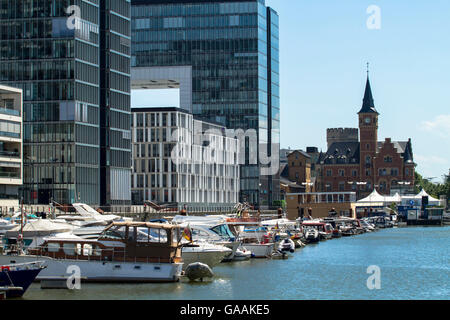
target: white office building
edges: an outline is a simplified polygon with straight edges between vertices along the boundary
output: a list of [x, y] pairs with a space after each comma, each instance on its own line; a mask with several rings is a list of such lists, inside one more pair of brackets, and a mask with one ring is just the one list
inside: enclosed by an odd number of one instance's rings
[[239, 200], [239, 139], [232, 137], [227, 137], [225, 128], [220, 125], [199, 120], [187, 111], [179, 108], [133, 108], [132, 114], [133, 171], [131, 184], [133, 204], [141, 204], [148, 200], [160, 204], [171, 204], [182, 209], [185, 205], [189, 209], [203, 209], [232, 208]]
[[23, 181], [23, 173], [22, 122], [22, 90], [0, 85], [0, 206], [2, 209], [16, 207], [19, 205], [19, 189], [22, 185]]

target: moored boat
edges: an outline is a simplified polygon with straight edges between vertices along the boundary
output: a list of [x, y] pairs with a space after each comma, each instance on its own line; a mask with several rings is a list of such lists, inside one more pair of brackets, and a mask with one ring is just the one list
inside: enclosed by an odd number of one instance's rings
[[108, 226], [97, 240], [52, 238], [46, 238], [43, 244], [39, 247], [27, 250], [27, 254], [7, 255], [0, 255], [0, 264], [23, 263], [34, 261], [42, 261], [46, 268], [35, 279], [54, 277], [58, 278], [71, 276], [69, 267], [78, 266], [83, 281], [100, 282], [174, 282], [180, 279], [183, 264], [181, 254], [181, 247], [178, 227], [167, 224], [142, 223], [134, 222], [114, 222]]
[[254, 258], [269, 258], [271, 255], [274, 249], [274, 243], [243, 243], [243, 247], [247, 250], [251, 251], [253, 259]]
[[306, 227], [308, 228], [304, 228], [305, 239], [307, 243], [315, 243], [320, 241], [320, 238], [319, 233], [317, 229], [310, 227]]
[[41, 262], [32, 262], [28, 263], [20, 264], [0, 265], [0, 293], [1, 291], [5, 292], [7, 298], [15, 298], [22, 297], [40, 272], [44, 269]]
[[182, 256], [185, 268], [192, 263], [199, 262], [208, 265], [211, 269], [218, 265], [228, 256], [233, 252], [233, 250], [224, 246], [218, 245], [213, 244], [205, 242], [195, 242], [195, 243], [183, 245], [182, 252]]

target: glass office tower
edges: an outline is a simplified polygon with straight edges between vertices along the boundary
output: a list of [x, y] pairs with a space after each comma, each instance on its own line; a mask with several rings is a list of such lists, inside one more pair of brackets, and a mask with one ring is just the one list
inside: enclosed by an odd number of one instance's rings
[[260, 159], [255, 163], [250, 162], [251, 156], [261, 151], [270, 156], [275, 147], [279, 150], [280, 130], [278, 15], [273, 9], [266, 7], [264, 0], [219, 0], [215, 1], [195, 0], [132, 0], [132, 67], [192, 66], [192, 113], [206, 120], [218, 122], [230, 129], [256, 130], [258, 137], [258, 146], [253, 147], [246, 141], [245, 164], [241, 166], [240, 200], [264, 207], [271, 206], [275, 200], [279, 200], [279, 174], [265, 176], [261, 171]]
[[[52, 199], [64, 205], [79, 201], [95, 205], [106, 205], [131, 202], [122, 194], [130, 194], [130, 190], [115, 190], [112, 177], [101, 173], [104, 168], [127, 170], [129, 176], [123, 181], [129, 181], [131, 160], [129, 65], [127, 70], [125, 61], [130, 60], [130, 14], [130, 0], [101, 1], [97, 0], [0, 0], [0, 83], [23, 89], [24, 111], [24, 177], [23, 196], [26, 204], [47, 204]], [[106, 190], [114, 190], [114, 196], [108, 197], [101, 194]], [[112, 153], [119, 144], [121, 151], [120, 157]], [[112, 53], [114, 49], [122, 58], [119, 62]], [[119, 138], [111, 132], [123, 131]], [[103, 156], [103, 150], [111, 150], [111, 154]], [[113, 175], [115, 179], [120, 179], [122, 172]], [[119, 115], [111, 111], [117, 109]], [[119, 63], [123, 68], [115, 67]]]

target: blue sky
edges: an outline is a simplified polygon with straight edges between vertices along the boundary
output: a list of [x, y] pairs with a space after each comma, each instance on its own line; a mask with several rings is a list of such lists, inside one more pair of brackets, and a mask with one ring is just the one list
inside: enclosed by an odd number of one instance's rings
[[[376, 108], [380, 113], [379, 141], [389, 136], [394, 140], [405, 141], [411, 138], [419, 172], [426, 177], [437, 177], [437, 181], [448, 172], [450, 165], [450, 44], [447, 37], [450, 33], [450, 0], [417, 1], [394, 0], [340, 0], [266, 0], [267, 4], [275, 9], [280, 14], [281, 122], [281, 146], [304, 149], [308, 146], [316, 146], [320, 149], [326, 150], [326, 128], [343, 127], [357, 127], [357, 113], [361, 107], [366, 77], [366, 63], [370, 62], [370, 76]], [[366, 11], [371, 4], [381, 8], [381, 30], [368, 30], [366, 23], [370, 16]], [[161, 102], [152, 94], [152, 105], [177, 105], [177, 97], [169, 93], [161, 96]], [[132, 105], [141, 106], [148, 92], [133, 92]]]

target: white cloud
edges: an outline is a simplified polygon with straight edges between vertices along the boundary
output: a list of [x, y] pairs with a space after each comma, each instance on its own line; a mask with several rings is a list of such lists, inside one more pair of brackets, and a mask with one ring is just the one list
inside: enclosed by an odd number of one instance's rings
[[429, 132], [435, 133], [445, 137], [450, 137], [450, 114], [446, 115], [440, 115], [436, 117], [433, 121], [426, 121], [422, 122], [422, 127], [421, 125], [422, 130]]
[[418, 154], [414, 154], [414, 159], [417, 164], [417, 171], [424, 177], [432, 177], [436, 179], [432, 182], [443, 182], [443, 175], [448, 173], [450, 162], [446, 159], [438, 156], [432, 155], [428, 155], [426, 156]]

